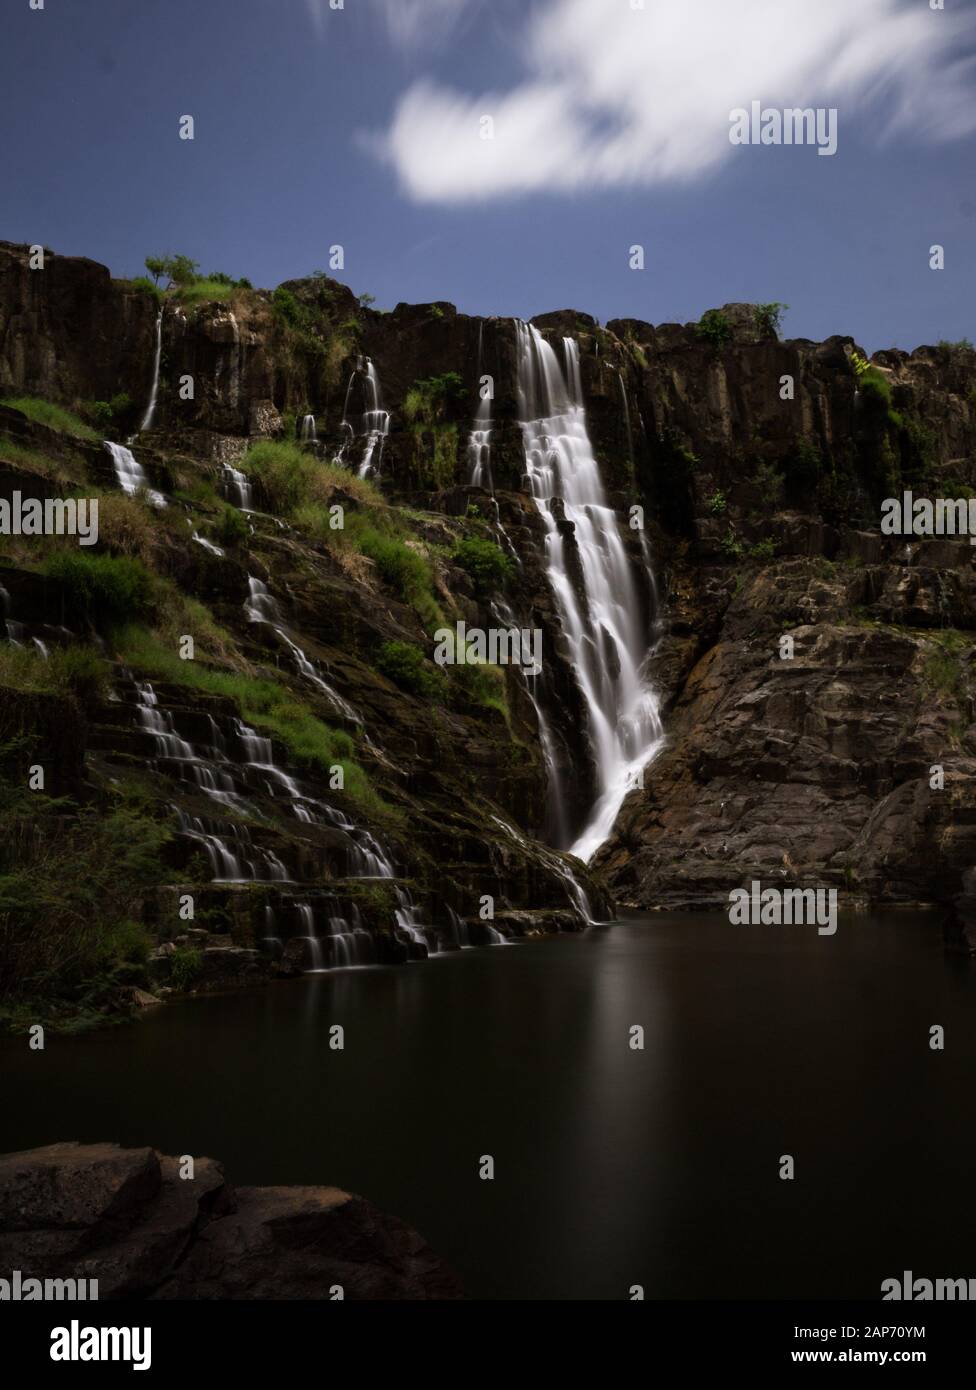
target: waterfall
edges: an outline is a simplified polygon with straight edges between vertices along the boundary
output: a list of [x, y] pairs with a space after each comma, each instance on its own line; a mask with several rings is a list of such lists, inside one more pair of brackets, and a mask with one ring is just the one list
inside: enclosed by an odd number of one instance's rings
[[530, 845], [524, 835], [511, 824], [497, 816], [492, 815], [491, 819], [524, 851], [530, 855], [534, 852], [563, 882], [570, 904], [589, 925], [595, 921], [587, 893], [578, 881], [569, 866], [553, 851], [547, 850], [538, 844]]
[[[514, 668], [522, 678], [524, 687], [535, 712], [547, 778], [547, 837], [558, 845], [568, 840], [568, 828], [566, 822], [566, 791], [555, 750], [555, 743], [548, 718], [537, 692], [539, 674], [529, 675], [522, 665]], [[525, 624], [518, 620], [509, 604], [500, 598], [491, 603], [491, 611], [500, 627], [510, 630], [523, 628]]]
[[190, 539], [199, 544], [210, 553], [219, 558], [224, 558], [225, 554], [224, 550], [207, 539], [194, 530]]
[[162, 494], [150, 487], [146, 474], [128, 447], [106, 440], [104, 444], [112, 459], [115, 475], [121, 489], [127, 496], [134, 496], [144, 490], [148, 501], [157, 508], [164, 508], [167, 504]]
[[302, 934], [308, 943], [312, 971], [317, 972], [325, 968], [322, 946], [315, 929], [314, 914], [311, 905], [307, 903], [297, 903], [296, 907], [301, 926], [305, 929]]
[[[554, 351], [532, 324], [517, 324], [521, 429], [531, 493], [546, 527], [546, 568], [586, 710], [598, 797], [571, 852], [588, 861], [609, 834], [633, 778], [657, 753], [664, 737], [656, 697], [641, 671], [650, 645], [640, 620], [641, 605], [615, 512], [609, 507], [587, 430], [576, 341], [564, 337], [565, 374]], [[574, 582], [571, 544], [561, 522], [570, 523], [579, 567], [580, 592]]]
[[[381, 388], [378, 374], [372, 360], [367, 357], [360, 357], [350, 376], [345, 396], [341, 426], [343, 439], [333, 460], [335, 464], [344, 466], [347, 447], [360, 435], [365, 437], [364, 451], [358, 470], [358, 476], [364, 478], [378, 474], [382, 459], [383, 445], [389, 431], [391, 415], [383, 409]], [[350, 420], [350, 400], [357, 378], [362, 382], [364, 409], [361, 418], [361, 429], [357, 432]]]
[[493, 493], [493, 483], [490, 465], [492, 422], [491, 396], [481, 396], [483, 323], [479, 323], [477, 368], [480, 400], [467, 445], [467, 459], [470, 485], [484, 488]]
[[161, 357], [162, 327], [162, 309], [160, 309], [156, 321], [153, 376], [149, 401], [136, 434], [144, 432], [151, 428], [157, 404]]
[[247, 476], [241, 471], [234, 468], [225, 462], [222, 466], [222, 476], [221, 481], [223, 493], [226, 499], [242, 511], [253, 511], [251, 486]]
[[300, 421], [300, 442], [305, 443], [317, 444], [318, 440], [316, 426], [315, 416], [311, 414], [305, 414]]
[[0, 607], [4, 620], [4, 629], [6, 637], [13, 645], [21, 645], [19, 640], [23, 634], [23, 624], [16, 621], [11, 617], [12, 606], [9, 593], [4, 586], [0, 584]]
[[327, 696], [337, 713], [350, 720], [361, 725], [363, 721], [353, 707], [330, 685], [325, 681], [303, 651], [285, 631], [277, 603], [263, 582], [254, 576], [248, 576], [249, 598], [245, 606], [245, 613], [249, 621], [269, 625], [290, 652], [301, 675], [310, 681]]
[[366, 358], [366, 383], [365, 387], [366, 405], [363, 424], [366, 435], [366, 444], [362, 461], [359, 470], [359, 476], [364, 479], [378, 473], [382, 459], [383, 444], [389, 432], [390, 416], [382, 407], [382, 399], [379, 378], [371, 359]]

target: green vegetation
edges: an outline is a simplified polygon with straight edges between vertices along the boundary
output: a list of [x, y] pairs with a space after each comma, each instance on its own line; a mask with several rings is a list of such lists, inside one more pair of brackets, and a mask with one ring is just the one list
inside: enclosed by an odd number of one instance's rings
[[923, 678], [931, 689], [961, 702], [968, 693], [968, 669], [967, 658], [973, 646], [971, 636], [954, 629], [947, 629], [932, 638], [935, 649], [927, 658], [923, 667]]
[[80, 644], [63, 647], [52, 647], [46, 659], [34, 645], [24, 646], [5, 643], [0, 645], [0, 685], [24, 694], [43, 693], [76, 696], [84, 705], [106, 694], [109, 686], [107, 663], [93, 648]]
[[71, 615], [108, 627], [150, 616], [156, 605], [154, 577], [141, 561], [132, 556], [87, 553], [79, 550], [59, 550], [48, 556], [43, 566], [46, 576], [62, 585], [67, 605]]
[[743, 544], [737, 537], [733, 529], [730, 526], [721, 542], [723, 552], [728, 560], [741, 559], [745, 553]]
[[516, 567], [510, 556], [491, 541], [476, 537], [470, 537], [460, 541], [455, 550], [453, 557], [456, 563], [472, 577], [478, 596], [484, 598], [495, 592], [505, 589], [515, 576]]
[[383, 532], [363, 517], [356, 515], [349, 518], [348, 536], [357, 549], [374, 563], [383, 581], [417, 612], [422, 622], [429, 628], [437, 624], [442, 617], [433, 592], [433, 571], [429, 560], [397, 535]]
[[444, 703], [447, 692], [447, 682], [444, 674], [425, 657], [421, 649], [415, 645], [399, 641], [389, 641], [382, 644], [377, 654], [376, 665], [380, 671], [401, 688], [437, 703]]
[[713, 515], [720, 516], [725, 514], [727, 510], [727, 500], [725, 494], [721, 489], [717, 489], [707, 500], [706, 504]]
[[440, 376], [416, 381], [404, 398], [402, 413], [413, 429], [415, 452], [421, 484], [432, 489], [443, 489], [453, 480], [457, 464], [458, 432], [456, 423], [445, 418], [465, 397], [462, 378], [454, 371]]
[[202, 967], [202, 953], [194, 947], [183, 946], [175, 949], [170, 956], [170, 984], [173, 989], [180, 992], [187, 991], [199, 975]]
[[247, 521], [243, 513], [238, 509], [228, 504], [222, 510], [220, 519], [215, 530], [216, 539], [220, 545], [230, 548], [246, 545], [250, 537], [250, 533]]
[[128, 393], [120, 392], [113, 396], [111, 401], [93, 401], [86, 404], [83, 408], [85, 415], [98, 432], [103, 435], [117, 428], [119, 424], [132, 410], [132, 402]]
[[766, 461], [760, 461], [756, 467], [753, 476], [753, 484], [758, 490], [763, 500], [765, 506], [769, 509], [775, 509], [782, 504], [785, 487], [784, 478], [773, 463]]
[[141, 293], [148, 294], [154, 301], [158, 308], [162, 305], [164, 298], [163, 292], [156, 283], [144, 276], [137, 276], [131, 282], [132, 288]]
[[145, 984], [144, 965], [150, 944], [147, 933], [129, 917], [148, 884], [167, 879], [160, 853], [172, 834], [151, 811], [120, 796], [106, 808], [76, 807], [71, 801], [28, 790], [24, 769], [35, 755], [31, 741], [21, 739], [0, 745], [0, 811], [6, 831], [0, 842], [0, 1016], [17, 1026], [63, 1011], [67, 1000], [74, 1014], [94, 1011], [122, 984]]
[[95, 430], [76, 415], [60, 406], [37, 397], [27, 396], [9, 397], [0, 400], [1, 405], [20, 411], [31, 420], [77, 438], [99, 443], [101, 437]]
[[762, 564], [770, 563], [775, 557], [776, 549], [775, 542], [770, 538], [766, 538], [749, 547], [748, 558]]
[[11, 464], [18, 466], [41, 476], [53, 478], [69, 483], [83, 484], [87, 476], [84, 458], [71, 450], [59, 459], [53, 459], [41, 452], [10, 440], [0, 440], [0, 458]]
[[235, 292], [236, 286], [208, 278], [197, 279], [186, 285], [179, 286], [176, 292], [179, 301], [187, 306], [207, 301], [212, 302], [222, 302], [228, 299]]
[[343, 768], [345, 790], [361, 805], [375, 808], [381, 805], [369, 782], [366, 774], [353, 757], [355, 749], [353, 739], [343, 730], [334, 729], [314, 715], [306, 702], [278, 682], [208, 665], [199, 659], [182, 661], [174, 647], [161, 640], [159, 635], [134, 625], [116, 633], [115, 641], [120, 654], [131, 665], [168, 682], [233, 699], [245, 720], [276, 739], [288, 750], [290, 758], [327, 774], [336, 764]]
[[789, 305], [779, 302], [754, 305], [754, 321], [757, 332], [764, 338], [773, 337], [778, 339], [781, 331], [783, 314], [789, 309]]
[[711, 309], [705, 312], [697, 326], [697, 333], [700, 338], [710, 343], [717, 351], [731, 343], [733, 336], [732, 326], [726, 315], [720, 310]]
[[319, 466], [313, 456], [295, 443], [263, 441], [251, 446], [241, 464], [241, 468], [249, 477], [258, 480], [271, 510], [286, 516], [311, 498], [313, 485]]

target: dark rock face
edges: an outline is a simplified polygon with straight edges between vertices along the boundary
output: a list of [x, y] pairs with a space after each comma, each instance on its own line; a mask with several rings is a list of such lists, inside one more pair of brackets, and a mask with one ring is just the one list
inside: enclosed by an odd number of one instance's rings
[[219, 1164], [208, 1158], [195, 1159], [193, 1178], [182, 1177], [186, 1160], [163, 1156], [150, 1148], [127, 1150], [112, 1144], [62, 1144], [0, 1156], [0, 1263], [32, 1278], [98, 1280], [98, 1299], [156, 1298], [163, 1299], [456, 1299], [462, 1295], [456, 1276], [414, 1230], [360, 1198], [331, 1187], [231, 1188]]
[[[927, 496], [961, 496], [976, 485], [976, 354], [937, 347], [875, 355], [891, 408], [858, 389], [850, 338], [780, 341], [758, 328], [752, 305], [724, 305], [731, 341], [716, 347], [691, 326], [620, 318], [602, 327], [587, 315], [563, 308], [534, 320], [556, 348], [564, 335], [577, 339], [587, 426], [609, 496], [622, 519], [643, 508], [645, 530], [621, 529], [637, 576], [653, 676], [666, 718], [667, 745], [628, 800], [585, 885], [598, 917], [612, 913], [611, 894], [639, 906], [717, 905], [747, 877], [831, 883], [864, 900], [951, 902], [972, 857], [976, 600], [972, 547], [951, 537], [907, 545], [880, 536], [879, 501], [909, 486]], [[220, 303], [165, 306], [160, 400], [154, 429], [139, 440], [139, 456], [155, 487], [221, 486], [220, 463], [237, 461], [253, 440], [282, 436], [286, 414], [314, 413], [324, 460], [340, 447], [347, 384], [362, 411], [362, 362], [372, 359], [391, 418], [379, 483], [390, 502], [418, 509], [423, 542], [448, 557], [470, 512], [504, 527], [522, 562], [506, 596], [520, 624], [542, 629], [547, 662], [540, 683], [571, 826], [578, 828], [594, 797], [586, 715], [543, 564], [540, 518], [525, 488], [514, 321], [468, 317], [449, 304], [399, 305], [388, 315], [362, 307], [347, 288], [320, 275], [282, 286], [303, 315], [301, 333], [288, 335], [273, 294], [247, 291]], [[159, 540], [158, 568], [207, 603], [257, 669], [289, 659], [268, 632], [241, 632], [249, 569], [269, 583], [302, 647], [361, 713], [373, 746], [364, 759], [403, 819], [389, 834], [399, 870], [423, 899], [431, 941], [450, 946], [476, 895], [493, 894], [510, 923], [560, 924], [566, 888], [543, 855], [492, 831], [495, 809], [540, 839], [551, 829], [538, 724], [524, 684], [507, 672], [510, 723], [462, 708], [439, 712], [377, 671], [374, 654], [384, 642], [427, 643], [415, 611], [377, 583], [373, 567], [343, 568], [330, 548], [268, 518], [250, 557], [215, 557], [168, 534]], [[155, 304], [90, 262], [53, 256], [42, 273], [27, 270], [27, 248], [0, 244], [0, 390], [38, 393], [67, 404], [124, 390], [144, 401], [154, 340]], [[121, 681], [112, 699], [88, 708], [46, 696], [32, 714], [72, 796], [147, 758], [147, 740]], [[378, 925], [391, 914], [346, 880], [339, 837], [284, 824], [270, 799], [254, 839], [287, 862], [298, 885], [337, 894], [344, 914], [360, 912], [384, 961], [421, 949]], [[285, 948], [272, 962], [254, 957], [264, 903], [254, 894], [214, 885], [207, 904], [222, 915], [221, 940], [206, 945], [200, 986], [216, 988], [304, 968], [308, 957], [288, 891], [280, 904]], [[483, 374], [492, 377], [492, 470], [496, 495], [468, 486], [465, 447]], [[201, 741], [211, 720], [226, 738], [235, 711], [219, 697], [161, 688], [179, 737]], [[14, 565], [0, 579], [40, 637], [63, 621], [57, 589]], [[435, 427], [444, 452], [432, 474], [435, 424], [415, 421], [406, 405], [417, 384], [454, 376]], [[493, 621], [466, 573], [444, 559], [437, 581], [471, 623]], [[4, 410], [3, 435], [56, 454], [48, 431]], [[185, 785], [168, 787], [168, 802], [203, 820], [212, 806]], [[0, 737], [20, 732], [15, 700], [0, 688]], [[22, 465], [0, 468], [1, 496], [23, 480]], [[182, 377], [194, 378], [194, 399], [179, 399]], [[95, 473], [98, 447], [77, 445]], [[566, 525], [567, 570], [573, 572], [573, 536]], [[782, 660], [779, 639], [789, 635], [796, 651]], [[276, 745], [276, 764], [295, 774]]]
[[106, 267], [84, 258], [59, 256], [46, 251], [44, 269], [30, 270], [28, 247], [0, 242], [0, 393], [25, 391], [53, 400], [106, 399], [123, 390], [139, 400], [148, 394], [152, 370], [156, 309], [151, 299], [112, 279]]

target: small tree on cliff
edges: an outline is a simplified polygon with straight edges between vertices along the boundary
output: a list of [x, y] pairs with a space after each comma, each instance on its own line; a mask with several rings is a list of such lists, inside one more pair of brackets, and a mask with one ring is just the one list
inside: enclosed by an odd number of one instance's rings
[[169, 283], [168, 288], [174, 285], [183, 286], [192, 284], [198, 277], [199, 264], [184, 255], [167, 256], [161, 257], [147, 257], [144, 264], [157, 285], [161, 275], [167, 276]]

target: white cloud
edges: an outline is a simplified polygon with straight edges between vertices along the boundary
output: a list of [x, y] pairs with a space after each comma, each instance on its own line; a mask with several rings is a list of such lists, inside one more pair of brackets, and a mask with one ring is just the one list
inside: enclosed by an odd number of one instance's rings
[[[974, 17], [930, 10], [923, 0], [891, 0], [646, 0], [645, 9], [632, 9], [628, 0], [542, 0], [525, 25], [521, 49], [528, 76], [510, 91], [469, 95], [421, 81], [406, 92], [377, 147], [396, 170], [405, 191], [417, 201], [458, 202], [534, 192], [650, 185], [699, 178], [728, 158], [744, 155], [729, 143], [729, 112], [759, 99], [766, 107], [838, 106], [842, 148], [846, 121], [859, 111], [880, 140], [896, 132], [923, 138], [948, 138], [976, 131], [971, 63], [954, 58], [964, 37], [974, 38]], [[416, 16], [424, 0], [381, 0], [389, 9]], [[481, 118], [493, 117], [494, 139], [481, 139]], [[426, 0], [426, 6], [447, 4], [459, 9], [466, 0]]]

